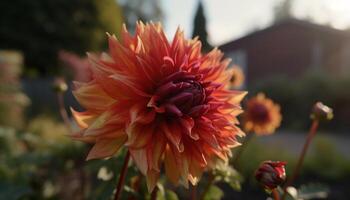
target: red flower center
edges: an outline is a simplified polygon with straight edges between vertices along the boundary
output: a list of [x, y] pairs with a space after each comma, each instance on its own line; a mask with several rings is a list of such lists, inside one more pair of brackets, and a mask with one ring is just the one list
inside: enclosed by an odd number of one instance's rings
[[252, 112], [250, 112], [253, 120], [257, 123], [262, 123], [266, 122], [270, 119], [269, 117], [269, 113], [265, 105], [259, 104], [255, 104], [252, 108]]
[[188, 74], [184, 72], [177, 72], [171, 75], [162, 80], [160, 84], [156, 90], [150, 102], [149, 101], [149, 106], [154, 107], [156, 112], [160, 113], [164, 113], [170, 116], [176, 116], [180, 117], [186, 115], [193, 117], [197, 117], [203, 114], [208, 111], [209, 107], [206, 103], [207, 99], [206, 96], [206, 92], [199, 80], [201, 76], [196, 76]]
[[236, 81], [237, 77], [237, 75], [233, 74], [230, 79], [230, 81], [231, 83]]

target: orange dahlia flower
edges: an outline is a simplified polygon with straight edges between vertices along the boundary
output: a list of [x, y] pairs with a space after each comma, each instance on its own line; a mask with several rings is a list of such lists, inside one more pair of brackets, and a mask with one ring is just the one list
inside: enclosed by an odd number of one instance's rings
[[179, 182], [187, 187], [189, 181], [195, 185], [207, 167], [214, 166], [217, 157], [226, 160], [230, 152], [230, 148], [237, 146], [236, 136], [244, 136], [243, 132], [236, 126], [238, 122], [237, 115], [241, 113], [240, 102], [247, 92], [228, 90], [230, 75], [226, 71], [229, 60], [223, 60], [223, 55], [217, 48], [206, 54], [201, 54], [201, 43], [197, 40], [185, 40], [183, 32], [178, 30], [171, 42], [167, 40], [160, 24], [144, 24], [138, 22], [135, 36], [130, 35], [124, 26], [120, 41], [114, 36], [109, 36], [109, 56], [99, 56], [89, 55], [93, 80], [87, 83], [76, 83], [75, 97], [87, 111], [81, 112], [72, 111], [77, 123], [81, 128], [80, 132], [72, 137], [79, 140], [95, 143], [89, 153], [87, 159], [105, 158], [113, 155], [122, 147], [127, 148], [138, 168], [146, 177], [149, 190], [153, 189], [159, 176], [163, 164], [168, 178], [175, 184]]
[[275, 129], [279, 127], [282, 119], [280, 112], [280, 105], [276, 104], [270, 99], [266, 97], [263, 93], [259, 93], [258, 95], [248, 100], [246, 104], [245, 111], [243, 118], [243, 126], [246, 132], [254, 132], [258, 135], [268, 135], [274, 133]]
[[244, 82], [245, 78], [244, 74], [242, 70], [239, 66], [235, 65], [231, 68], [231, 72], [230, 85], [232, 89], [236, 89], [240, 87], [241, 87]]

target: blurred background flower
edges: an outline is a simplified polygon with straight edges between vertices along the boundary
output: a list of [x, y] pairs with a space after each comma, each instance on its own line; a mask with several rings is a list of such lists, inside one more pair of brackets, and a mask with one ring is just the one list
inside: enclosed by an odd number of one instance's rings
[[251, 98], [246, 102], [243, 117], [243, 126], [245, 131], [254, 133], [258, 135], [266, 135], [274, 133], [275, 131], [280, 125], [282, 118], [280, 111], [280, 106], [272, 101], [272, 100], [266, 97], [263, 93], [260, 93], [255, 96]]
[[245, 80], [244, 73], [240, 67], [236, 65], [235, 65], [231, 67], [231, 77], [230, 82], [231, 88], [235, 89], [240, 88], [243, 84]]
[[85, 57], [80, 57], [79, 55], [72, 53], [64, 51], [60, 51], [59, 54], [59, 58], [68, 69], [69, 70], [73, 73], [73, 79], [76, 81], [83, 82], [87, 82], [91, 80], [92, 78], [92, 73], [89, 67], [89, 62], [87, 58]]

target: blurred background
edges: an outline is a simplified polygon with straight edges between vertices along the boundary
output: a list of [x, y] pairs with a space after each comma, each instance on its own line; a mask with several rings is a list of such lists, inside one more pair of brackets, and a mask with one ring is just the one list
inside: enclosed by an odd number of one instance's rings
[[80, 143], [73, 142], [64, 135], [70, 134], [59, 114], [60, 105], [52, 86], [56, 77], [64, 77], [68, 84], [68, 91], [63, 95], [66, 109], [79, 107], [70, 91], [72, 79], [82, 80], [88, 76], [85, 52], [104, 52], [107, 47], [106, 32], [114, 34], [118, 36], [123, 22], [133, 32], [136, 20], [161, 22], [170, 41], [179, 25], [183, 30], [188, 38], [199, 36], [205, 52], [217, 46], [237, 65], [241, 68], [245, 76], [244, 82], [240, 89], [248, 90], [250, 97], [262, 91], [281, 106], [283, 117], [281, 128], [274, 135], [256, 138], [249, 146], [242, 161], [241, 170], [246, 177], [243, 183], [243, 192], [237, 192], [226, 189], [223, 199], [241, 198], [264, 197], [263, 192], [258, 189], [255, 183], [250, 177], [259, 162], [268, 159], [287, 160], [292, 167], [303, 144], [306, 133], [311, 122], [309, 118], [312, 105], [317, 101], [322, 101], [333, 108], [335, 116], [331, 122], [322, 125], [305, 164], [299, 184], [305, 181], [320, 182], [331, 188], [331, 199], [348, 199], [350, 188], [350, 146], [350, 122], [350, 14], [350, 1], [346, 0], [248, 0], [244, 1], [234, 0], [173, 0], [42, 0], [2, 0], [0, 4], [0, 199], [105, 199], [113, 191], [115, 175], [119, 165], [114, 158], [108, 161], [84, 161], [88, 147]]

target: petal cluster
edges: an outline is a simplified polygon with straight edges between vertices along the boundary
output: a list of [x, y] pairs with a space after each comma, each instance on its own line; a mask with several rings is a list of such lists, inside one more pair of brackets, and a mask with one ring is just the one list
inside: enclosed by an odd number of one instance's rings
[[255, 175], [256, 180], [265, 188], [271, 190], [275, 189], [276, 187], [280, 185], [284, 182], [286, 178], [286, 174], [285, 169], [286, 162], [276, 161], [265, 161], [260, 164], [260, 165], [258, 169], [256, 170]]
[[217, 158], [226, 160], [230, 154], [230, 148], [238, 145], [236, 137], [245, 135], [236, 125], [238, 124], [237, 115], [241, 113], [240, 101], [245, 96], [245, 92], [229, 90], [230, 76], [226, 69], [229, 62], [217, 48], [206, 54], [201, 54], [201, 44], [197, 39], [191, 40], [186, 40], [182, 31], [178, 30], [172, 40], [168, 41], [160, 24], [145, 24], [138, 22], [135, 35], [130, 35], [124, 26], [120, 41], [114, 36], [109, 36], [109, 53], [102, 56], [89, 55], [92, 80], [88, 82], [76, 82], [74, 94], [79, 103], [86, 109], [82, 112], [72, 111], [74, 118], [82, 130], [71, 137], [76, 139], [95, 144], [90, 151], [87, 159], [105, 158], [113, 155], [122, 147], [127, 148], [140, 171], [146, 176], [149, 190], [153, 189], [163, 169], [170, 181], [176, 184], [180, 183], [187, 187], [189, 181], [193, 184], [197, 183], [205, 169], [215, 165]]
[[243, 116], [243, 127], [246, 132], [253, 132], [259, 135], [266, 135], [274, 133], [275, 129], [279, 127], [281, 122], [282, 118], [280, 111], [280, 106], [272, 101], [272, 100], [266, 97], [263, 93], [259, 93], [259, 94], [252, 98], [247, 101], [245, 108], [245, 112]]

